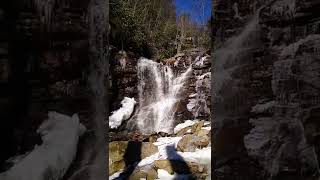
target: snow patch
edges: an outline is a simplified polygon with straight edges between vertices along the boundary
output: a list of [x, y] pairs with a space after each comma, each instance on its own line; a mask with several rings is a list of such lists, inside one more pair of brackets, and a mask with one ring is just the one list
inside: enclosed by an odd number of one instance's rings
[[186, 174], [180, 174], [174, 173], [173, 175], [169, 174], [166, 170], [160, 169], [157, 170], [158, 175], [158, 179], [156, 180], [186, 180], [190, 179], [190, 176]]
[[181, 156], [182, 156], [184, 160], [192, 162], [197, 162], [195, 163], [209, 165], [211, 164], [211, 147], [205, 147], [207, 148], [200, 149], [196, 149], [196, 151], [194, 152], [176, 152]]
[[211, 129], [211, 127], [202, 127], [201, 129], [210, 131]]
[[146, 158], [141, 160], [138, 164], [139, 168], [140, 167], [152, 164], [155, 160], [163, 160], [167, 159], [174, 160], [185, 160], [198, 163], [199, 164], [203, 164], [209, 166], [211, 162], [211, 147], [204, 148], [202, 149], [198, 149], [197, 148], [195, 152], [181, 152], [177, 151], [174, 149], [168, 148], [169, 146], [173, 146], [176, 148], [178, 143], [182, 138], [183, 137], [163, 137], [156, 140], [158, 141], [152, 144], [156, 145], [158, 148], [158, 153], [156, 153]]
[[204, 56], [200, 58], [199, 56], [198, 56], [195, 61], [195, 66], [199, 67], [203, 67], [208, 60], [208, 57], [210, 56]]
[[38, 180], [47, 180], [45, 179], [57, 180], [62, 178], [68, 169], [72, 162], [76, 154], [77, 150], [77, 146], [79, 138], [85, 131], [85, 127], [81, 124], [80, 124], [78, 116], [76, 114], [71, 117], [61, 114], [54, 112], [48, 112], [48, 120], [44, 121], [38, 129], [37, 132], [41, 135], [43, 143], [39, 146], [34, 146], [36, 147], [32, 151], [19, 161], [10, 169], [0, 175], [0, 180], [19, 180], [23, 179]]
[[109, 127], [112, 128], [116, 128], [120, 126], [123, 121], [129, 119], [134, 110], [134, 107], [137, 102], [132, 98], [124, 97], [124, 98], [121, 102], [122, 106], [121, 108], [113, 112], [111, 116], [109, 116]]
[[110, 176], [109, 175], [109, 180], [113, 180], [119, 177], [122, 172], [122, 171], [118, 172], [117, 172], [113, 174]]
[[175, 134], [184, 128], [187, 127], [191, 126], [198, 122], [198, 120], [187, 120], [183, 123], [178, 124], [174, 129], [174, 132]]

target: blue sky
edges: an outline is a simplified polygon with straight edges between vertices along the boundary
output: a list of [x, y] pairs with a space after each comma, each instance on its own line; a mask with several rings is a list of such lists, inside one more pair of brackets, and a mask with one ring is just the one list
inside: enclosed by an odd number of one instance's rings
[[[201, 9], [200, 3], [201, 5], [201, 0], [175, 0], [175, 4], [177, 13], [177, 15], [179, 15], [184, 12], [186, 12], [190, 14], [192, 20], [196, 22], [201, 23], [202, 20], [201, 19], [202, 13], [200, 9]], [[210, 19], [211, 13], [211, 0], [203, 0], [205, 4], [204, 9], [204, 18], [207, 22], [208, 19]]]

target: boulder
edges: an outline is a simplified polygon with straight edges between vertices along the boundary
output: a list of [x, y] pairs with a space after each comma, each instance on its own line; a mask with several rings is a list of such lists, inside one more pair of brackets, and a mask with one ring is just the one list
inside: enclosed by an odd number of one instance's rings
[[158, 147], [154, 145], [151, 143], [147, 142], [143, 142], [142, 144], [141, 153], [141, 159], [143, 159], [152, 155], [158, 152]]
[[134, 172], [130, 175], [129, 180], [135, 180], [146, 179], [147, 177], [147, 173], [143, 171], [139, 171], [139, 170]]
[[203, 129], [199, 130], [196, 134], [198, 136], [209, 136], [210, 134], [210, 130]]
[[210, 138], [206, 135], [204, 136], [190, 135], [186, 135], [178, 142], [177, 149], [178, 151], [187, 152], [193, 152], [197, 149], [195, 148], [202, 148], [208, 146], [210, 142]]
[[158, 136], [155, 134], [153, 134], [149, 136], [148, 141], [151, 143], [153, 143], [157, 141]]
[[153, 180], [158, 178], [158, 176], [157, 171], [153, 168], [150, 169], [146, 171], [147, 175], [147, 180]]
[[154, 168], [150, 168], [150, 169], [143, 170], [139, 169], [135, 170], [132, 174], [131, 176], [130, 174], [129, 180], [138, 180], [143, 179], [150, 180], [154, 180], [158, 178], [157, 172]]
[[192, 142], [193, 136], [194, 135], [186, 135], [178, 142], [177, 146], [177, 150], [179, 151], [186, 152], [194, 152], [196, 148], [193, 144]]
[[110, 165], [115, 162], [123, 160], [123, 157], [125, 153], [128, 143], [128, 141], [116, 141], [109, 143], [109, 165]]
[[[109, 162], [109, 176], [117, 172], [121, 171], [125, 169], [126, 165], [124, 160], [119, 160], [121, 161], [117, 161], [115, 162], [110, 164]], [[109, 159], [110, 161], [110, 156]]]
[[124, 169], [125, 167], [125, 163], [123, 159], [128, 143], [127, 141], [116, 141], [109, 143], [109, 175], [115, 174], [114, 173]]
[[204, 125], [205, 121], [203, 121], [203, 120], [193, 125], [191, 128], [192, 133], [195, 133], [201, 130], [201, 129]]
[[205, 147], [209, 145], [210, 141], [209, 137], [206, 135], [204, 136], [196, 136], [196, 139], [198, 140], [194, 140], [193, 143], [196, 147], [200, 148]]
[[189, 132], [191, 132], [191, 127], [186, 127], [182, 129], [176, 133], [176, 136], [182, 136], [188, 133]]
[[158, 152], [158, 148], [154, 145], [153, 144], [148, 142], [126, 141], [114, 141], [110, 143], [109, 144], [109, 175], [110, 175], [121, 170], [123, 170], [128, 163], [133, 163], [140, 160], [152, 155]]

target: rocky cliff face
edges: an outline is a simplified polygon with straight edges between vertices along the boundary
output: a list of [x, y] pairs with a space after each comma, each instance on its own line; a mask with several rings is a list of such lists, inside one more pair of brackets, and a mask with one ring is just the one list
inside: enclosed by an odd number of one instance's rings
[[[170, 66], [174, 72], [180, 74], [186, 71], [190, 65], [192, 68], [192, 75], [188, 79], [185, 85], [185, 90], [179, 102], [175, 105], [176, 110], [175, 117], [176, 123], [183, 122], [184, 120], [197, 118], [204, 119], [208, 119], [210, 115], [211, 100], [210, 102], [211, 94], [210, 95], [211, 65], [210, 56], [205, 51], [198, 49], [194, 49], [192, 50], [188, 50], [173, 57], [165, 60], [160, 60], [162, 64]], [[137, 64], [140, 57], [135, 56], [133, 53], [121, 51], [115, 49], [111, 55], [111, 75], [112, 83], [110, 91], [112, 94], [110, 110], [113, 111], [119, 109], [121, 100], [125, 97], [134, 97], [137, 101], [139, 98], [138, 87]]]
[[[93, 128], [93, 108], [91, 100], [93, 96], [88, 84], [89, 68], [89, 55], [92, 55], [89, 49], [90, 40], [92, 34], [90, 26], [91, 20], [88, 15], [90, 4], [90, 0], [72, 1], [74, 0], [62, 1], [38, 1], [27, 0], [21, 1], [1, 2], [0, 13], [0, 22], [1, 26], [0, 39], [0, 72], [1, 94], [0, 101], [1, 111], [1, 117], [4, 121], [0, 132], [5, 134], [0, 136], [8, 145], [4, 150], [9, 153], [0, 153], [4, 156], [1, 161], [11, 156], [26, 152], [32, 150], [34, 145], [39, 142], [39, 137], [35, 131], [40, 123], [47, 118], [48, 111], [55, 111], [70, 115], [74, 113], [78, 113], [81, 121], [89, 128]], [[80, 149], [85, 149], [86, 141]], [[78, 153], [82, 155], [82, 150]]]
[[227, 179], [236, 176], [246, 179], [266, 179], [270, 178], [279, 179], [294, 177], [305, 179], [318, 175], [319, 169], [318, 158], [319, 154], [318, 139], [318, 127], [317, 118], [319, 102], [319, 54], [318, 49], [319, 43], [320, 23], [319, 19], [320, 15], [317, 11], [320, 7], [317, 1], [274, 0], [276, 1], [255, 1], [255, 3], [246, 1], [218, 1], [215, 5], [215, 32], [214, 69], [214, 93], [217, 95], [213, 103], [215, 119], [214, 118], [215, 147], [216, 167], [215, 174], [218, 179]]

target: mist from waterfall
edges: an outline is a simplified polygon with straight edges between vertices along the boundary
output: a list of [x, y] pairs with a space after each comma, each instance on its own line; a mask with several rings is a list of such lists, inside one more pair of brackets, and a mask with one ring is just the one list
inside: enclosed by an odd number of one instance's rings
[[179, 96], [183, 89], [185, 83], [192, 71], [191, 65], [184, 73], [179, 75], [173, 72], [170, 66], [160, 64], [148, 59], [144, 58], [140, 58], [138, 64], [138, 74], [139, 82], [138, 86], [139, 96], [139, 109], [136, 115], [136, 124], [139, 130], [143, 133], [163, 132], [168, 133], [173, 133], [174, 118], [174, 114], [176, 110], [177, 103], [179, 102]]
[[244, 28], [242, 32], [238, 35], [234, 37], [229, 40], [220, 48], [216, 50], [215, 49], [214, 57], [215, 61], [214, 68], [214, 87], [215, 91], [213, 92], [218, 93], [222, 87], [225, 82], [229, 79], [232, 79], [231, 74], [233, 70], [241, 65], [238, 61], [237, 63], [237, 56], [238, 58], [240, 52], [247, 50], [247, 48], [251, 38], [250, 38], [257, 29], [258, 24], [259, 20], [259, 13], [261, 9], [261, 7], [254, 15], [252, 19], [249, 22]]

